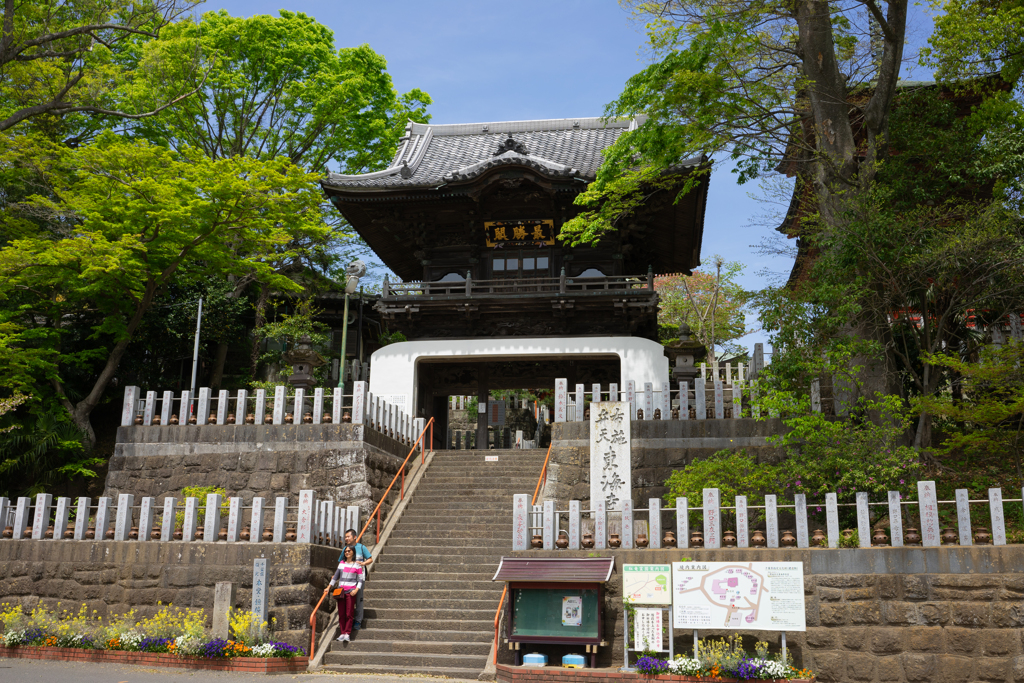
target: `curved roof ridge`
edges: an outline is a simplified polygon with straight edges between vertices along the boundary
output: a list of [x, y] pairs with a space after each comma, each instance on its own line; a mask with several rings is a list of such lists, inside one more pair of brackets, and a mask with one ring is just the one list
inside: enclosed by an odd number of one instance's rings
[[514, 164], [528, 166], [548, 175], [567, 176], [577, 175], [580, 171], [567, 165], [529, 154], [521, 154], [510, 150], [501, 154], [452, 171], [442, 176], [445, 182], [468, 179], [476, 176], [491, 168], [501, 165]]
[[507, 121], [449, 124], [424, 124], [411, 122], [411, 134], [425, 134], [429, 129], [435, 136], [472, 135], [486, 133], [513, 133], [567, 130], [620, 129], [634, 129], [646, 120], [647, 116], [639, 116], [635, 118], [615, 118], [606, 120], [602, 117], [596, 117]]
[[[323, 185], [350, 191], [377, 191], [407, 188], [433, 188], [456, 179], [468, 179], [498, 165], [519, 163], [550, 177], [575, 177], [592, 180], [603, 160], [603, 151], [621, 136], [643, 124], [647, 117], [604, 119], [599, 117], [531, 120], [458, 124], [425, 124], [409, 121], [390, 166], [384, 170], [361, 174], [330, 173], [322, 180]], [[514, 155], [500, 154], [508, 136], [521, 145], [520, 152]]]

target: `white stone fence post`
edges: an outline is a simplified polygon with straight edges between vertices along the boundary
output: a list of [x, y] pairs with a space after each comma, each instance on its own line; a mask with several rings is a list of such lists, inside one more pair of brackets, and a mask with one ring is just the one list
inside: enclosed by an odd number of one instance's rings
[[[966, 489], [957, 490], [955, 500], [937, 500], [934, 481], [920, 481], [917, 487], [917, 500], [904, 499], [899, 491], [889, 491], [885, 500], [872, 501], [868, 492], [856, 492], [851, 502], [838, 503], [836, 492], [826, 493], [823, 498], [809, 501], [806, 494], [787, 495], [781, 503], [777, 495], [739, 495], [733, 505], [722, 505], [718, 489], [704, 489], [699, 499], [676, 498], [673, 507], [665, 507], [660, 499], [650, 499], [644, 508], [625, 505], [619, 510], [585, 509], [579, 500], [568, 501], [567, 509], [559, 509], [555, 502], [547, 499], [521, 519], [514, 512], [513, 529], [527, 529], [525, 534], [514, 535], [516, 549], [528, 549], [532, 537], [539, 536], [543, 546], [561, 547], [557, 539], [564, 535], [567, 549], [605, 548], [727, 548], [731, 547], [796, 548], [856, 548], [957, 545], [1006, 545], [1005, 505], [1024, 506], [1024, 489], [1017, 498], [1004, 498], [1001, 488], [989, 488], [986, 498], [970, 499]], [[987, 527], [971, 526], [971, 508], [990, 519]], [[946, 510], [950, 519], [955, 511], [957, 521], [944, 527], [940, 522], [939, 508]], [[847, 511], [848, 529], [840, 529], [840, 507]], [[889, 522], [883, 528], [877, 523], [884, 518]], [[785, 528], [780, 528], [780, 518], [785, 520]]]

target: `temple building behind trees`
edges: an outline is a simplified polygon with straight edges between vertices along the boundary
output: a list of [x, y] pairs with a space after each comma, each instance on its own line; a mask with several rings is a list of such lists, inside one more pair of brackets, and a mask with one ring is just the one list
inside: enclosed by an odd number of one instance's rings
[[[558, 239], [561, 226], [580, 212], [574, 199], [595, 179], [604, 149], [644, 120], [586, 118], [443, 125], [410, 123], [389, 169], [361, 175], [329, 175], [321, 185], [335, 207], [401, 282], [386, 282], [376, 308], [391, 331], [403, 333], [409, 341], [388, 345], [373, 354], [370, 391], [422, 418], [434, 417], [444, 429], [449, 395], [477, 395], [482, 403], [492, 390], [553, 387], [556, 376], [574, 383], [666, 382], [670, 363], [657, 337], [657, 296], [653, 284], [655, 273], [690, 273], [699, 263], [708, 183], [705, 174], [681, 200], [674, 189], [652, 191], [640, 208], [620, 220], [616, 231], [594, 245], [572, 247]], [[696, 157], [676, 167], [680, 185], [707, 161]], [[481, 413], [478, 434], [486, 431], [485, 416]]]

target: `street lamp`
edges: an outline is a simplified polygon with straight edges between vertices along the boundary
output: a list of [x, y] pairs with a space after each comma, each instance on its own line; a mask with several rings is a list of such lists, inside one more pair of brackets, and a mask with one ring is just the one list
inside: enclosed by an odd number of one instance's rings
[[365, 263], [358, 258], [346, 267], [346, 283], [344, 303], [342, 338], [339, 365], [338, 387], [343, 391], [339, 392], [344, 396], [344, 381], [347, 344], [347, 333], [350, 295], [356, 292], [361, 277], [365, 275], [366, 271]]

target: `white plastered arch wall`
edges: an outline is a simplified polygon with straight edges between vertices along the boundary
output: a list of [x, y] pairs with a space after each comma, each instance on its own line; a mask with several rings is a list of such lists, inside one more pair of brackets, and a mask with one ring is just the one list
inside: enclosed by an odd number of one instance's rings
[[428, 359], [432, 361], [479, 361], [487, 358], [495, 360], [520, 360], [527, 359], [546, 360], [571, 359], [578, 356], [615, 355], [620, 359], [620, 390], [624, 390], [627, 381], [633, 380], [641, 391], [645, 382], [652, 382], [658, 387], [669, 380], [669, 364], [661, 344], [647, 339], [623, 336], [600, 337], [563, 337], [464, 339], [401, 342], [388, 345], [372, 354], [369, 392], [376, 396], [405, 405], [405, 409], [412, 415], [417, 415], [418, 375], [419, 361]]

